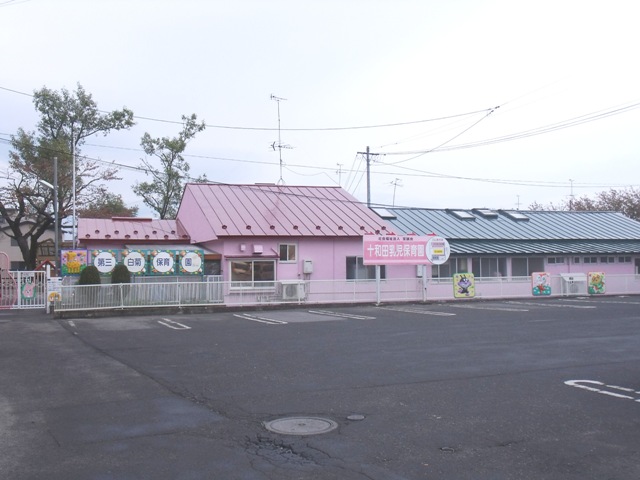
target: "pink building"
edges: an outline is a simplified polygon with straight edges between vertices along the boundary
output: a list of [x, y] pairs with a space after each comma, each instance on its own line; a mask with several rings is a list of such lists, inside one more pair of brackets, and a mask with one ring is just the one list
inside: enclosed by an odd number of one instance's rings
[[[390, 233], [391, 227], [387, 222], [340, 187], [281, 186], [270, 184], [244, 185], [209, 184], [187, 184], [176, 220], [159, 220], [139, 218], [79, 219], [78, 237], [80, 246], [94, 252], [101, 250], [126, 251], [133, 249], [146, 252], [161, 250], [181, 251], [197, 249], [204, 253], [204, 274], [222, 276], [225, 281], [241, 282], [244, 287], [256, 283], [289, 280], [362, 280], [375, 278], [375, 267], [363, 265], [363, 235]], [[382, 268], [381, 276], [416, 277], [416, 267]]]

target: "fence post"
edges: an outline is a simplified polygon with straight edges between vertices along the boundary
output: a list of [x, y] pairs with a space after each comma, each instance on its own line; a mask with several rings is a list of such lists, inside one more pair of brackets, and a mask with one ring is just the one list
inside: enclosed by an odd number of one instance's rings
[[123, 288], [123, 284], [121, 283], [119, 284], [120, 300], [120, 307], [123, 308], [124, 308], [124, 301]]

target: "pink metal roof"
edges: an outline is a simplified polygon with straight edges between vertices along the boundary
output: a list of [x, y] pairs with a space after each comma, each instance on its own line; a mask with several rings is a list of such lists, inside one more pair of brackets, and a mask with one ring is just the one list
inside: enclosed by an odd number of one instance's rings
[[78, 222], [78, 240], [82, 242], [88, 240], [117, 240], [125, 242], [140, 241], [146, 242], [155, 241], [168, 241], [189, 242], [189, 237], [183, 230], [179, 229], [175, 220], [166, 220], [132, 217], [115, 217], [110, 219], [80, 218]]
[[187, 184], [177, 216], [178, 222], [190, 235], [192, 242], [197, 243], [214, 240], [220, 237], [237, 236], [333, 236], [346, 237], [386, 231], [391, 227], [377, 215], [340, 187], [288, 186], [258, 184], [253, 185], [199, 184]]

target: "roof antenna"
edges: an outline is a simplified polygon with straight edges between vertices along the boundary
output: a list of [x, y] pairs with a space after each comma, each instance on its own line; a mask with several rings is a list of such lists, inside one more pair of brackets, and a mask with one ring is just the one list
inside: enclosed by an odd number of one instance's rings
[[280, 101], [286, 101], [287, 99], [275, 96], [276, 95], [271, 94], [270, 99], [277, 102], [278, 120], [278, 142], [273, 142], [271, 146], [274, 151], [277, 149], [279, 153], [280, 179], [279, 177], [278, 185], [284, 185], [283, 174], [282, 148], [289, 149], [293, 148], [289, 145], [281, 143], [281, 129], [280, 106]]

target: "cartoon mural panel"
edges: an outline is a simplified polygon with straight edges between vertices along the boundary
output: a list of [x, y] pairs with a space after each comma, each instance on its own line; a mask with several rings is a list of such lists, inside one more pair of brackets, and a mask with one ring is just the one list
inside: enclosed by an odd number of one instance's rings
[[537, 296], [551, 295], [551, 287], [550, 274], [546, 272], [535, 272], [531, 274], [532, 282], [532, 295]]
[[61, 273], [63, 276], [70, 275], [79, 275], [83, 269], [87, 266], [88, 257], [87, 250], [61, 250]]
[[458, 273], [453, 275], [454, 297], [457, 298], [473, 298], [475, 295], [475, 282], [474, 275], [470, 273]]
[[605, 272], [589, 272], [587, 277], [588, 277], [587, 283], [588, 285], [588, 293], [592, 295], [600, 294], [604, 294], [606, 290], [605, 285]]

